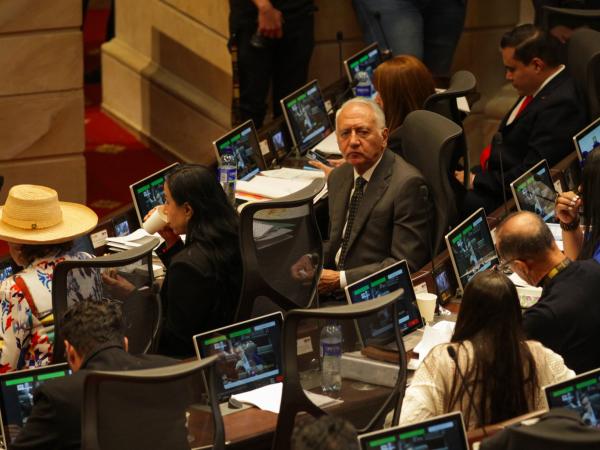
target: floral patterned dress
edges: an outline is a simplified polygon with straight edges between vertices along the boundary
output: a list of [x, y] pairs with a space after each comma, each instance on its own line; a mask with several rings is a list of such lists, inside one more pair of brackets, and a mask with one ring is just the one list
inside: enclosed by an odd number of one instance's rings
[[[0, 373], [46, 365], [51, 362], [53, 333], [52, 301], [51, 297], [53, 272], [56, 265], [62, 261], [91, 258], [89, 254], [81, 252], [75, 253], [58, 253], [34, 260], [28, 267], [3, 281], [0, 286]], [[85, 298], [100, 298], [102, 289], [99, 271], [78, 269], [68, 275], [69, 293], [69, 301], [78, 301]]]

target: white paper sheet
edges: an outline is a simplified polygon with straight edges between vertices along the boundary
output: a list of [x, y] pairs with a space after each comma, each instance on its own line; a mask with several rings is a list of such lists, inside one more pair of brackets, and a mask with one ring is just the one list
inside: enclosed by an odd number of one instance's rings
[[276, 198], [288, 195], [298, 191], [309, 185], [313, 181], [309, 178], [295, 179], [285, 179], [269, 177], [259, 175], [248, 181], [237, 181], [236, 190], [269, 198]]
[[261, 175], [268, 177], [278, 178], [285, 179], [292, 179], [304, 178], [312, 180], [319, 178], [324, 178], [325, 174], [320, 170], [299, 169], [293, 168], [281, 168], [278, 169], [262, 171]]
[[424, 330], [423, 337], [417, 346], [415, 346], [414, 351], [419, 354], [419, 362], [422, 362], [432, 348], [437, 345], [450, 342], [455, 326], [455, 322], [445, 321], [441, 321], [432, 326], [427, 325]]
[[338, 146], [337, 139], [335, 132], [333, 132], [329, 135], [322, 141], [315, 146], [314, 149], [324, 154], [329, 155], [341, 155], [341, 152]]

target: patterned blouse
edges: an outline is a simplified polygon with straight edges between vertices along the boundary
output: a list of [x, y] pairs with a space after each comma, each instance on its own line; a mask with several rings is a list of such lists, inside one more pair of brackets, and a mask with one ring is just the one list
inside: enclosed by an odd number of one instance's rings
[[[53, 322], [51, 292], [54, 267], [59, 263], [67, 260], [90, 259], [90, 255], [82, 252], [72, 253], [59, 253], [34, 260], [27, 268], [3, 281], [0, 286], [0, 373], [42, 366], [51, 363], [53, 343]], [[99, 271], [78, 269], [70, 273], [67, 281], [69, 288], [69, 301], [78, 301], [84, 298], [100, 298], [102, 289]]]

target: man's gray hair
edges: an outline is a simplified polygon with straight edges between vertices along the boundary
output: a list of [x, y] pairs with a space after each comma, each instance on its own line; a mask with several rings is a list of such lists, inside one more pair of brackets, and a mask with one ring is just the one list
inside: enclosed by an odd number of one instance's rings
[[363, 97], [355, 97], [343, 103], [341, 107], [337, 110], [336, 115], [336, 129], [339, 116], [344, 108], [351, 105], [356, 104], [361, 104], [369, 106], [374, 114], [376, 126], [380, 130], [384, 129], [386, 126], [385, 114], [381, 107], [374, 101], [370, 99]]

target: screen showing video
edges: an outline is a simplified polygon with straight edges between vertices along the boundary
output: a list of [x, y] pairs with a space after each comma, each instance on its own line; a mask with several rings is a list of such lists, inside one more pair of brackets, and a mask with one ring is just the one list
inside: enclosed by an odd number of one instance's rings
[[463, 289], [474, 275], [481, 271], [491, 268], [498, 263], [498, 259], [487, 221], [483, 209], [480, 209], [449, 234], [450, 250], [454, 259], [461, 284]]
[[408, 426], [389, 429], [367, 437], [361, 437], [361, 450], [368, 450], [462, 450], [468, 450], [462, 419], [459, 413], [449, 415]]
[[235, 156], [237, 163], [237, 179], [242, 180], [248, 180], [258, 173], [260, 169], [259, 161], [261, 153], [254, 126], [252, 121], [248, 121], [243, 124], [232, 131], [215, 142], [215, 145], [221, 158], [226, 153], [231, 153]]
[[48, 380], [71, 375], [71, 370], [66, 363], [61, 365], [50, 366], [37, 370], [34, 369], [17, 373], [13, 373], [8, 376], [3, 378], [0, 384], [2, 413], [5, 436], [9, 442], [12, 442], [26, 423], [31, 413], [34, 404], [33, 399], [34, 392], [37, 387]]
[[592, 126], [590, 130], [583, 135], [577, 139], [577, 144], [581, 153], [582, 160], [585, 160], [588, 154], [593, 150], [600, 147], [600, 120], [598, 118]]
[[[346, 289], [351, 303], [358, 303], [374, 299], [398, 290], [403, 289], [398, 306], [398, 323], [403, 335], [407, 334], [422, 326], [422, 320], [418, 308], [408, 268], [405, 261], [401, 261], [364, 279], [350, 285]], [[357, 320], [358, 325], [364, 344], [383, 344], [393, 340], [394, 336], [392, 315], [394, 310], [390, 307], [379, 311], [375, 314], [368, 317]]]
[[131, 188], [138, 209], [140, 224], [141, 224], [144, 218], [154, 207], [165, 204], [164, 184], [168, 175], [178, 164], [174, 164], [132, 185]]
[[254, 320], [196, 337], [201, 357], [208, 357], [214, 355], [221, 356], [216, 365], [218, 382], [216, 390], [221, 402], [236, 393], [245, 392], [266, 385], [282, 381], [281, 346], [281, 314], [277, 313], [258, 320]]
[[521, 210], [533, 212], [543, 218], [546, 223], [555, 223], [555, 217], [554, 211], [556, 195], [547, 164], [544, 160], [513, 183], [514, 191], [516, 195], [516, 199]]
[[577, 411], [580, 415], [583, 422], [591, 427], [600, 428], [600, 370], [594, 370], [593, 372], [579, 376], [566, 382], [550, 387], [546, 388], [546, 396], [549, 408], [554, 408], [563, 407]]
[[128, 220], [125, 218], [121, 220], [114, 221], [114, 228], [115, 236], [119, 237], [126, 236], [130, 234], [130, 230]]
[[333, 132], [321, 93], [316, 82], [317, 81], [313, 81], [293, 95], [282, 100], [293, 136], [301, 154], [303, 154], [309, 149], [313, 147]]

